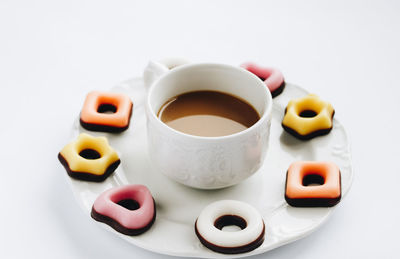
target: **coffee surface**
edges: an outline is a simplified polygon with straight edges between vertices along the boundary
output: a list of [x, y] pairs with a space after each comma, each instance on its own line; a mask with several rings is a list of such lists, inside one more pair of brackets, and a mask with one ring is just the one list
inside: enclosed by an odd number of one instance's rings
[[246, 129], [256, 123], [260, 118], [258, 113], [249, 103], [231, 95], [214, 91], [196, 91], [185, 93], [175, 97], [165, 103], [160, 109], [157, 116], [165, 123], [172, 128], [185, 133], [198, 136], [215, 137], [229, 135], [239, 132]]

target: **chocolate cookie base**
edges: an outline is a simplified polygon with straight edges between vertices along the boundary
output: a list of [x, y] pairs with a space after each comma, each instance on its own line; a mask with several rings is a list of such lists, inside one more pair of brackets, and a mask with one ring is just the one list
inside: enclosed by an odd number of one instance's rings
[[273, 91], [271, 91], [272, 98], [274, 98], [281, 94], [282, 93], [284, 89], [286, 84], [284, 80], [281, 85], [276, 89]]
[[120, 160], [118, 160], [113, 163], [106, 169], [105, 173], [101, 175], [97, 175], [85, 172], [73, 171], [70, 168], [65, 158], [59, 152], [58, 157], [59, 160], [66, 170], [69, 176], [75, 179], [94, 182], [100, 182], [104, 181], [107, 177], [113, 173], [119, 165], [120, 164]]
[[197, 221], [196, 219], [195, 226], [195, 232], [200, 241], [203, 245], [211, 250], [219, 253], [228, 254], [237, 254], [242, 253], [249, 252], [257, 248], [264, 242], [265, 230], [265, 225], [263, 222], [263, 228], [262, 232], [258, 238], [252, 242], [242, 246], [234, 247], [225, 247], [216, 245], [212, 243], [211, 243], [202, 237], [197, 228]]
[[316, 137], [326, 135], [330, 132], [332, 128], [331, 128], [320, 130], [315, 131], [307, 135], [302, 135], [297, 132], [293, 129], [282, 124], [282, 126], [286, 132], [290, 133], [292, 135], [297, 138], [301, 140], [309, 140]]
[[149, 224], [142, 228], [136, 229], [130, 229], [123, 226], [115, 220], [107, 216], [105, 216], [99, 213], [92, 207], [91, 213], [91, 217], [95, 220], [106, 224], [113, 228], [115, 230], [121, 233], [126, 235], [133, 236], [139, 235], [147, 231], [153, 224], [155, 220], [156, 216], [156, 205], [154, 200], [153, 198], [154, 210], [154, 214], [152, 219]]
[[[306, 135], [302, 135], [298, 133], [298, 132], [291, 128], [286, 126], [283, 123], [281, 124], [284, 130], [295, 137], [301, 140], [309, 140], [316, 137], [326, 135], [331, 131], [333, 127], [329, 127], [331, 128], [317, 130]], [[331, 117], [331, 119], [333, 119], [335, 112], [334, 110]], [[286, 113], [286, 108], [285, 110], [285, 115]]]
[[[283, 81], [280, 86], [273, 91], [270, 91], [272, 96], [272, 98], [274, 98], [282, 93], [284, 89], [286, 84], [285, 81]], [[266, 79], [262, 77], [257, 76], [259, 77], [258, 78], [264, 82], [265, 82]]]
[[108, 125], [98, 124], [89, 123], [84, 121], [80, 118], [80, 123], [82, 127], [90, 131], [103, 132], [115, 133], [119, 133], [124, 131], [129, 128], [131, 116], [132, 114], [133, 104], [131, 104], [129, 115], [129, 119], [127, 125], [123, 127], [117, 127]]
[[286, 195], [287, 181], [287, 177], [288, 171], [286, 175], [285, 192], [285, 199], [288, 204], [294, 207], [332, 207], [339, 203], [341, 199], [341, 194], [342, 190], [341, 183], [341, 175], [339, 171], [339, 175], [340, 189], [340, 194], [338, 197], [330, 198], [291, 198]]

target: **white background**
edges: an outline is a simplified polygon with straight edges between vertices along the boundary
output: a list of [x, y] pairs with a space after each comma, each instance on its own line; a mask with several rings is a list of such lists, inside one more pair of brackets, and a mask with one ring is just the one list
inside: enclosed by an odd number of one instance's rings
[[400, 54], [400, 2], [391, 1], [161, 1], [16, 1], [0, 0], [0, 106], [1, 110], [0, 177], [0, 258], [170, 258], [132, 246], [99, 227], [79, 208], [63, 175], [63, 170], [56, 157], [69, 138], [71, 124], [78, 114], [87, 92], [94, 89], [107, 90], [120, 81], [139, 76], [149, 59], [158, 59], [168, 56], [180, 56], [196, 61], [213, 61], [236, 65], [248, 60], [280, 68], [288, 81], [299, 85], [331, 102], [336, 110], [336, 116], [345, 126], [350, 136], [355, 174], [355, 181], [347, 197], [341, 202], [328, 222], [309, 237], [253, 258], [399, 258], [400, 206], [399, 202], [400, 160], [399, 144]]

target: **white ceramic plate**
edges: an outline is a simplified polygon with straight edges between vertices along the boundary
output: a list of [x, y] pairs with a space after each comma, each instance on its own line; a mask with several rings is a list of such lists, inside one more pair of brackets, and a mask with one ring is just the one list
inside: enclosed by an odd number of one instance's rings
[[[270, 145], [265, 162], [258, 172], [243, 182], [235, 186], [219, 190], [207, 191], [189, 188], [175, 182], [155, 170], [149, 161], [147, 150], [146, 123], [144, 107], [145, 91], [141, 77], [121, 83], [111, 91], [127, 93], [135, 104], [130, 126], [128, 130], [120, 134], [99, 133], [86, 131], [79, 124], [78, 118], [74, 124], [71, 139], [75, 139], [80, 132], [85, 132], [97, 136], [102, 135], [108, 138], [111, 146], [119, 152], [121, 163], [116, 172], [102, 183], [94, 183], [76, 180], [67, 177], [71, 185], [78, 202], [90, 218], [91, 206], [98, 195], [109, 188], [125, 184], [144, 184], [150, 189], [157, 204], [157, 218], [150, 230], [139, 236], [132, 237], [123, 235], [115, 231], [107, 225], [100, 223], [95, 223], [114, 233], [123, 239], [135, 245], [154, 252], [171, 255], [190, 257], [215, 258], [229, 258], [249, 256], [262, 253], [306, 236], [326, 221], [335, 208], [296, 208], [288, 206], [284, 198], [285, 177], [287, 169], [292, 162], [299, 160], [331, 161], [337, 164], [340, 168], [342, 176], [342, 200], [350, 188], [353, 177], [349, 144], [345, 131], [342, 125], [335, 118], [332, 131], [326, 136], [314, 138], [310, 141], [300, 141], [283, 131], [281, 125], [284, 109], [288, 101], [293, 98], [303, 96], [308, 93], [299, 87], [288, 83], [282, 94], [274, 99], [270, 141]], [[194, 232], [194, 222], [203, 208], [210, 203], [222, 199], [232, 199], [246, 202], [254, 206], [262, 215], [266, 225], [266, 234], [264, 243], [258, 248], [248, 253], [233, 255], [223, 255], [209, 250], [200, 243]]]

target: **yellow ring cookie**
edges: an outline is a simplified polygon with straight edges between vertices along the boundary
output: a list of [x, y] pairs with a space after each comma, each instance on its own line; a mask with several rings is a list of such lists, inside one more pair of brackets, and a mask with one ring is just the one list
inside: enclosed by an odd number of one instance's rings
[[81, 133], [76, 140], [66, 145], [58, 155], [59, 160], [65, 168], [70, 177], [82, 180], [98, 182], [104, 181], [120, 164], [120, 160], [117, 153], [108, 143], [107, 139], [104, 137], [94, 137], [84, 133]]
[[317, 96], [313, 94], [306, 95], [307, 96], [289, 101], [285, 111], [285, 114], [282, 123], [283, 128], [289, 133], [298, 138], [304, 140], [312, 139], [317, 136], [328, 134], [331, 130], [333, 125], [333, 117], [335, 112], [331, 104], [322, 100]]

